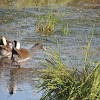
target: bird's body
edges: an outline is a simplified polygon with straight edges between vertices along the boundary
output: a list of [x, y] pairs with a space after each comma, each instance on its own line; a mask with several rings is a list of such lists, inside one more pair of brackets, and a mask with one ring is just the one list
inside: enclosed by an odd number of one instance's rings
[[12, 54], [9, 48], [9, 45], [10, 41], [6, 40], [5, 37], [2, 37], [1, 41], [0, 39], [0, 56], [2, 57], [6, 57], [10, 58]]
[[45, 50], [45, 49], [42, 44], [38, 43], [33, 46], [32, 48], [28, 49], [20, 48], [20, 43], [16, 41], [15, 41], [12, 43], [9, 41], [4, 38], [6, 37], [2, 37], [2, 39], [0, 41], [0, 56], [3, 57], [1, 58], [6, 57], [12, 60], [14, 65], [15, 63], [19, 66], [21, 67], [25, 65], [32, 57], [33, 59], [33, 57], [37, 50], [41, 49]]
[[33, 59], [33, 57], [37, 50], [41, 49], [45, 50], [45, 49], [42, 44], [39, 43], [35, 44], [32, 48], [28, 49], [20, 48], [21, 49], [13, 48], [12, 51], [12, 55], [11, 59], [15, 62], [21, 67], [25, 65], [32, 57]]
[[6, 57], [10, 59], [11, 59], [12, 54], [12, 50], [11, 52], [12, 48], [20, 49], [19, 48], [19, 42], [15, 41], [14, 40], [13, 46], [14, 47], [10, 48], [9, 44], [13, 45], [11, 44], [13, 43], [5, 39], [5, 37], [2, 37], [0, 40], [0, 54], [1, 58]]

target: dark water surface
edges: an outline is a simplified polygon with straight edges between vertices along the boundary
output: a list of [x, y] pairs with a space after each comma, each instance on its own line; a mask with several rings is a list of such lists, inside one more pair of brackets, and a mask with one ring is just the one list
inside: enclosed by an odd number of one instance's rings
[[[9, 40], [13, 41], [14, 40], [20, 41], [22, 47], [28, 49], [32, 47], [35, 43], [39, 42], [43, 44], [47, 49], [46, 52], [50, 53], [50, 51], [48, 48], [48, 46], [57, 51], [57, 39], [59, 44], [61, 52], [62, 62], [67, 65], [67, 64], [72, 67], [79, 66], [79, 70], [81, 69], [84, 62], [84, 54], [86, 50], [87, 44], [89, 42], [94, 24], [95, 24], [94, 34], [92, 40], [90, 51], [89, 58], [90, 61], [94, 60], [94, 62], [96, 62], [100, 61], [100, 9], [86, 9], [74, 7], [60, 7], [56, 6], [50, 7], [41, 7], [35, 6], [32, 8], [14, 9], [0, 8], [0, 36], [4, 36]], [[44, 51], [40, 50], [34, 55], [34, 58], [23, 68], [15, 68], [0, 64], [0, 100], [39, 100], [42, 94], [42, 92], [32, 94], [38, 87], [38, 83], [36, 80], [39, 76], [38, 70], [45, 68], [41, 65], [40, 61], [44, 61], [48, 57], [42, 52]], [[43, 15], [47, 14], [51, 9], [54, 14], [58, 14], [58, 10], [62, 16], [61, 16], [63, 23], [59, 21], [59, 26], [62, 26], [68, 23], [68, 28], [69, 32], [67, 35], [62, 32], [60, 27], [55, 27], [55, 32], [50, 33], [46, 33], [36, 32], [36, 22], [40, 20], [37, 20], [37, 16]]]

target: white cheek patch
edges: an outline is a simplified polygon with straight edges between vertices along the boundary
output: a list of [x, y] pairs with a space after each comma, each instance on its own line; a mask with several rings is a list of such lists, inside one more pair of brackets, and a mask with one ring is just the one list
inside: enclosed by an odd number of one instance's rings
[[17, 41], [16, 48], [17, 49], [19, 50], [20, 48], [20, 43], [18, 42]]
[[8, 45], [7, 44], [5, 37], [2, 37], [3, 43], [4, 45]]

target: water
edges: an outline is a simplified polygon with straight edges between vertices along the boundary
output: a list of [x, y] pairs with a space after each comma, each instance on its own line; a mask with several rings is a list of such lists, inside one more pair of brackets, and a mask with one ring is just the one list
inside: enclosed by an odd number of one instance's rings
[[[94, 62], [96, 62], [100, 61], [100, 14], [99, 9], [86, 9], [74, 7], [60, 7], [56, 6], [50, 7], [41, 7], [35, 6], [32, 8], [14, 9], [0, 8], [0, 35], [4, 36], [9, 40], [13, 41], [14, 40], [20, 41], [22, 47], [28, 49], [32, 47], [36, 42], [39, 42], [43, 44], [45, 48], [47, 48], [46, 52], [50, 53], [50, 51], [48, 48], [48, 46], [57, 51], [57, 39], [60, 47], [62, 62], [66, 65], [68, 64], [69, 66], [74, 67], [78, 65], [80, 71], [84, 62], [82, 59], [84, 59], [84, 54], [86, 50], [87, 44], [89, 42], [94, 24], [95, 24], [95, 28], [90, 50], [89, 59], [90, 61], [94, 60]], [[39, 75], [38, 70], [44, 69], [45, 68], [41, 65], [40, 61], [45, 61], [46, 57], [47, 58], [46, 54], [44, 54], [42, 50], [39, 50], [34, 56], [34, 58], [22, 68], [16, 68], [0, 65], [0, 100], [39, 100], [39, 99], [42, 95], [43, 91], [36, 93], [32, 94], [38, 87], [38, 83], [36, 79], [40, 76]], [[68, 26], [69, 34], [65, 34], [61, 31], [61, 27], [55, 27], [55, 32], [50, 33], [46, 33], [36, 32], [36, 26], [37, 18], [38, 15], [44, 15], [51, 11], [49, 10], [53, 10], [53, 14], [58, 14], [58, 10], [62, 16], [61, 16], [63, 23], [59, 21], [59, 26], [62, 26], [68, 23]]]
[[36, 77], [37, 79], [39, 75], [37, 74], [38, 72], [32, 68], [11, 68], [13, 69], [3, 68], [3, 66], [0, 70], [0, 85], [1, 83], [0, 88], [0, 100], [15, 100], [13, 99], [18, 100], [19, 98], [19, 100], [23, 99], [21, 100], [32, 100], [34, 97], [34, 100], [38, 100], [41, 96], [42, 92], [40, 92], [36, 94], [37, 93], [33, 94], [32, 95], [33, 91], [34, 90], [36, 89], [38, 84], [37, 85]]

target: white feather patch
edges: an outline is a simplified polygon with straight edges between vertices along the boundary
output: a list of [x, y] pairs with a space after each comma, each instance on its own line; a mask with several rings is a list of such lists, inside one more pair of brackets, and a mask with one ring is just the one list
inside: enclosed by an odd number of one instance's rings
[[20, 42], [17, 42], [16, 46], [16, 50], [17, 48], [19, 51], [20, 47]]
[[5, 37], [2, 37], [3, 43], [4, 45], [8, 45], [7, 44]]
[[23, 59], [18, 61], [18, 62], [22, 62], [27, 60], [31, 58], [30, 57]]

